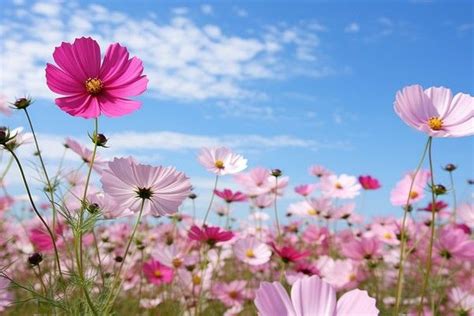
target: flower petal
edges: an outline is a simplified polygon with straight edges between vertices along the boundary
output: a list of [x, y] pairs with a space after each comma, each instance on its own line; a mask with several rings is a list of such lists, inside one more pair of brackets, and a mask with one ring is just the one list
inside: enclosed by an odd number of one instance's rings
[[298, 280], [293, 284], [291, 292], [291, 299], [297, 315], [300, 316], [312, 315], [325, 316], [333, 316], [336, 306], [336, 292], [330, 284], [324, 281], [317, 276], [311, 276], [313, 277], [308, 277]]
[[362, 291], [358, 289], [353, 290], [348, 292], [341, 296], [337, 303], [337, 316], [375, 316], [379, 314], [379, 311], [376, 306], [376, 302], [374, 298], [370, 297], [366, 291]]
[[254, 301], [256, 307], [260, 316], [296, 316], [296, 314], [287, 293], [281, 284], [277, 282], [270, 283], [268, 282], [262, 282], [259, 288], [256, 293], [256, 297]]

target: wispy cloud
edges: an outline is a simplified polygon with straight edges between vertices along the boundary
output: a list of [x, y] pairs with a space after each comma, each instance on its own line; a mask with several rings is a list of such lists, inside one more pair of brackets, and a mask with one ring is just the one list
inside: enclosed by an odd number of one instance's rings
[[360, 27], [358, 23], [354, 22], [352, 22], [344, 28], [344, 32], [349, 33], [358, 33], [360, 31]]
[[[52, 62], [52, 51], [63, 41], [71, 42], [75, 37], [92, 36], [100, 42], [104, 52], [108, 43], [119, 42], [128, 47], [133, 55], [137, 55], [144, 60], [146, 74], [150, 79], [148, 96], [159, 98], [168, 98], [186, 101], [219, 100], [243, 100], [257, 97], [262, 94], [251, 83], [260, 80], [280, 80], [289, 76], [312, 76], [316, 73], [321, 76], [332, 75], [331, 67], [322, 63], [319, 57], [320, 52], [318, 32], [324, 30], [324, 26], [315, 22], [290, 25], [283, 24], [266, 26], [252, 36], [244, 36], [231, 33], [214, 24], [197, 24], [187, 14], [189, 9], [185, 7], [174, 8], [168, 22], [157, 21], [153, 16], [136, 18], [125, 13], [94, 4], [83, 6], [74, 1], [64, 3], [40, 1], [28, 6], [19, 4], [16, 8], [6, 11], [0, 26], [1, 41], [0, 61], [2, 90], [9, 97], [20, 96], [28, 93], [36, 98], [52, 98], [53, 96], [44, 83], [44, 68], [46, 62]], [[213, 7], [204, 4], [201, 8], [203, 14], [213, 13]]]

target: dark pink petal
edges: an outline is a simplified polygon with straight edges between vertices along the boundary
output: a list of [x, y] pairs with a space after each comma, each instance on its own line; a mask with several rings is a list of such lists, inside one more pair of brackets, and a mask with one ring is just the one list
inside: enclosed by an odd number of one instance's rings
[[100, 109], [96, 98], [85, 94], [81, 94], [77, 95], [59, 98], [55, 100], [56, 104], [64, 111], [73, 116], [79, 116], [85, 118], [94, 118], [100, 116]]
[[116, 117], [128, 114], [140, 108], [142, 102], [127, 99], [114, 97], [105, 93], [98, 97], [101, 111], [108, 117]]
[[146, 76], [142, 76], [137, 78], [132, 81], [119, 86], [112, 87], [108, 86], [106, 88], [108, 93], [116, 97], [126, 97], [137, 96], [143, 93], [147, 88], [148, 80]]
[[113, 76], [104, 79], [105, 84], [109, 87], [109, 86], [116, 87], [127, 84], [128, 83], [134, 81], [142, 75], [143, 69], [143, 64], [141, 60], [137, 57], [133, 57], [125, 63], [116, 66], [121, 68], [116, 70]]
[[86, 38], [82, 37], [74, 41], [73, 46], [75, 52], [75, 56], [78, 62], [81, 66], [88, 78], [97, 78], [99, 74], [101, 58], [100, 53], [100, 48], [97, 42], [90, 38]]
[[129, 59], [129, 54], [126, 48], [117, 43], [116, 43], [109, 46], [104, 57], [103, 63], [100, 70], [100, 77], [104, 83], [113, 83], [113, 79], [120, 77], [130, 62]]
[[74, 95], [79, 94], [85, 92], [85, 88], [84, 84], [78, 81], [74, 78], [57, 67], [53, 65], [48, 63], [46, 69], [46, 74], [47, 84], [50, 89], [54, 92], [59, 94], [68, 95]]

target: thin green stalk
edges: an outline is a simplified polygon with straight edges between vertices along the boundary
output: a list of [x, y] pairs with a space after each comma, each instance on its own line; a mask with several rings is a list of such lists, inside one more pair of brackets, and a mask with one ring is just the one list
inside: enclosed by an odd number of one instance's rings
[[47, 223], [41, 215], [36, 206], [32, 197], [32, 195], [27, 181], [25, 175], [23, 168], [19, 160], [14, 151], [6, 147], [5, 147], [11, 154], [15, 161], [18, 166], [23, 182], [25, 186], [30, 203], [35, 213], [39, 218], [42, 223], [45, 227], [52, 240], [55, 256], [56, 264], [58, 268], [61, 279], [63, 279], [60, 262], [59, 260], [59, 256], [55, 239], [52, 231]]
[[277, 206], [278, 188], [278, 177], [275, 177], [275, 185], [274, 204], [274, 210], [276, 223], [277, 229], [277, 241], [280, 242], [281, 238], [281, 232], [278, 214]]
[[216, 175], [213, 190], [212, 188], [212, 193], [211, 197], [210, 202], [207, 209], [203, 222], [203, 226], [205, 225], [209, 214], [212, 206], [215, 195], [215, 191], [217, 188], [218, 181], [219, 175]]
[[5, 169], [0, 177], [0, 184], [2, 184], [4, 179], [9, 171], [11, 167], [14, 160], [13, 156], [12, 158], [11, 156], [10, 158]]
[[428, 153], [429, 158], [429, 162], [431, 177], [431, 185], [432, 207], [431, 212], [432, 214], [430, 226], [430, 238], [428, 251], [428, 255], [424, 280], [421, 294], [421, 298], [418, 311], [418, 315], [421, 315], [423, 308], [424, 299], [425, 297], [431, 271], [432, 265], [432, 255], [434, 240], [435, 230], [436, 200], [436, 196], [434, 188], [435, 188], [434, 179], [432, 157], [432, 138], [430, 138]]
[[398, 276], [397, 281], [396, 300], [394, 312], [395, 316], [399, 315], [401, 301], [403, 288], [403, 266], [405, 253], [406, 241], [406, 235], [405, 230], [408, 211], [409, 206], [410, 202], [410, 195], [417, 175], [424, 161], [426, 154], [428, 150], [428, 147], [431, 142], [432, 137], [429, 137], [426, 144], [421, 158], [416, 169], [411, 182], [406, 203], [405, 202], [404, 213], [402, 223], [400, 230], [401, 234], [400, 247], [400, 255]]
[[115, 288], [119, 280], [120, 274], [123, 268], [125, 262], [132, 242], [136, 233], [138, 227], [140, 223], [145, 203], [145, 199], [142, 200], [139, 213], [131, 235], [126, 246], [124, 255], [121, 263], [118, 270], [116, 271], [114, 279], [112, 283], [110, 292], [105, 303], [105, 309], [104, 314], [107, 314], [109, 309], [113, 306], [116, 298], [120, 292], [121, 282], [117, 290]]
[[449, 173], [450, 177], [450, 181], [452, 194], [453, 198], [453, 209], [452, 214], [453, 218], [453, 222], [456, 222], [457, 212], [456, 214], [457, 206], [457, 202], [455, 188], [454, 180], [453, 175], [451, 170]]

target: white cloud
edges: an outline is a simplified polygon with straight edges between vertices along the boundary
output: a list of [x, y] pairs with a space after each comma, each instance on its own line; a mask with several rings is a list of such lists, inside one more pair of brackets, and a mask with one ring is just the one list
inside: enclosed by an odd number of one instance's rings
[[358, 23], [354, 22], [351, 23], [345, 27], [344, 32], [349, 33], [356, 33], [360, 31], [360, 27]]
[[212, 6], [208, 4], [203, 4], [205, 5], [201, 5], [201, 12], [206, 15], [210, 15], [213, 14], [213, 8]]
[[233, 9], [237, 16], [242, 17], [246, 17], [248, 16], [248, 12], [244, 9], [238, 7], [234, 7]]
[[[255, 89], [252, 81], [264, 79], [274, 80], [296, 75], [310, 75], [316, 71], [324, 75], [330, 73], [322, 70], [327, 66], [319, 63], [319, 40], [314, 22], [292, 26], [284, 24], [269, 26], [250, 36], [240, 36], [224, 31], [217, 25], [209, 24], [199, 25], [185, 15], [187, 8], [174, 8], [169, 21], [159, 23], [151, 17], [136, 18], [124, 12], [115, 11], [96, 4], [82, 6], [73, 1], [63, 3], [37, 1], [28, 11], [24, 8], [12, 10], [8, 16], [0, 22], [2, 38], [0, 53], [0, 82], [2, 92], [10, 98], [27, 94], [37, 98], [49, 98], [54, 97], [45, 84], [44, 71], [46, 62], [52, 62], [52, 52], [62, 41], [71, 42], [78, 36], [91, 36], [100, 42], [103, 53], [109, 43], [118, 42], [128, 47], [132, 55], [137, 55], [144, 61], [146, 74], [150, 81], [147, 95], [152, 97], [177, 99], [186, 101], [213, 100], [241, 100], [259, 97], [263, 94]], [[294, 69], [308, 69], [298, 73]]]
[[189, 11], [187, 7], [177, 7], [172, 9], [172, 13], [178, 15], [186, 15]]

